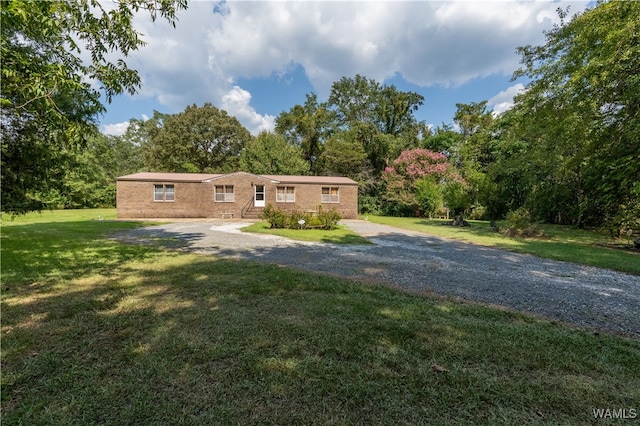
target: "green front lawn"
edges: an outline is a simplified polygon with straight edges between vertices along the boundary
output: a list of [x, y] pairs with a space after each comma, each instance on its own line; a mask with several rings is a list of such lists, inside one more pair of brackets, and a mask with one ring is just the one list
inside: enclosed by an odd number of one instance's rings
[[552, 322], [482, 306], [402, 293], [386, 287], [373, 286], [257, 263], [234, 261], [117, 242], [112, 233], [141, 224], [97, 221], [65, 212], [66, 218], [53, 214], [48, 221], [4, 222], [1, 230], [2, 268], [2, 424], [57, 425], [120, 424], [430, 424], [443, 425], [514, 424], [608, 424], [594, 418], [593, 409], [640, 408], [640, 340], [569, 328]]
[[269, 223], [265, 222], [258, 222], [241, 229], [246, 232], [261, 233], [280, 236], [299, 241], [332, 243], [335, 244], [371, 244], [370, 241], [347, 229], [343, 226], [339, 226], [338, 228], [333, 230], [311, 229], [271, 229]]

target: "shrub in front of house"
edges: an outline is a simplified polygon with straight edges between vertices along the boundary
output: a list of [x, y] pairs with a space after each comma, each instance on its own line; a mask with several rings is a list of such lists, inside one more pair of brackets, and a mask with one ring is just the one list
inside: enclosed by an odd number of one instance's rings
[[294, 210], [288, 213], [284, 213], [287, 217], [287, 229], [303, 229], [310, 226], [312, 216], [311, 214], [300, 210]]
[[322, 228], [328, 230], [337, 229], [338, 223], [342, 218], [339, 212], [334, 208], [326, 211], [320, 207], [318, 214], [316, 218], [320, 223]]
[[268, 204], [263, 210], [259, 218], [268, 222], [269, 222], [271, 228], [285, 228], [287, 224], [286, 212], [285, 212], [278, 208], [273, 207], [271, 204]]
[[324, 210], [320, 205], [317, 215], [301, 210], [286, 211], [268, 204], [263, 210], [260, 218], [268, 222], [273, 229], [281, 228], [296, 229], [322, 229], [329, 230], [336, 229], [339, 221], [343, 218], [335, 208], [330, 210]]

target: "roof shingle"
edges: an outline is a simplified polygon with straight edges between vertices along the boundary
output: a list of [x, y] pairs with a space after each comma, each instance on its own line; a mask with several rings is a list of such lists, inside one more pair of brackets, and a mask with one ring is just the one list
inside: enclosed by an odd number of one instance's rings
[[179, 182], [201, 182], [223, 175], [217, 174], [184, 173], [166, 173], [144, 172], [137, 173], [118, 177], [117, 180], [134, 181], [156, 181]]
[[[227, 176], [223, 174], [180, 173], [167, 173], [142, 172], [118, 177], [117, 180], [128, 181], [153, 181], [176, 182], [203, 182], [212, 179]], [[356, 185], [358, 183], [347, 177], [331, 176], [302, 176], [280, 175], [256, 175], [284, 184], [315, 184], [338, 185]]]

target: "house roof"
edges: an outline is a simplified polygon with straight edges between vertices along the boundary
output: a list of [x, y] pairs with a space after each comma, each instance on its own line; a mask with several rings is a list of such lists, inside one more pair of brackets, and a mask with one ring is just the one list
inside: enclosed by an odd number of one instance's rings
[[317, 184], [350, 185], [356, 185], [358, 183], [349, 178], [337, 176], [300, 176], [278, 175], [261, 175], [267, 178], [279, 182], [277, 183], [300, 184]]
[[211, 174], [189, 173], [164, 173], [142, 172], [118, 177], [117, 180], [130, 181], [156, 181], [179, 182], [202, 182], [221, 176], [220, 174]]
[[224, 174], [218, 175], [215, 177], [211, 179], [214, 180], [223, 179], [227, 179], [240, 175], [245, 175], [251, 176], [259, 180], [271, 181], [273, 183], [277, 183], [268, 177], [264, 175], [258, 175], [246, 172], [235, 172], [228, 174]]
[[[117, 178], [117, 180], [126, 181], [143, 181], [186, 182], [201, 182], [226, 177], [245, 172], [239, 172], [228, 174], [211, 174], [189, 173], [164, 173], [143, 172], [122, 176]], [[346, 177], [326, 176], [302, 176], [280, 175], [255, 175], [255, 176], [271, 180], [277, 183], [288, 184], [315, 184], [338, 185], [358, 185], [355, 181]]]

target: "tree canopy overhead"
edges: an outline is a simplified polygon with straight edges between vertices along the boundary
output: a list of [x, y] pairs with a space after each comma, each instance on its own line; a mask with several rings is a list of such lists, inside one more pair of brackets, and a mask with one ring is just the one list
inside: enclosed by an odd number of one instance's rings
[[[109, 3], [113, 8], [107, 9], [105, 3], [95, 0], [37, 1], [13, 0], [2, 3], [0, 10], [0, 54], [2, 58], [1, 124], [2, 128], [2, 211], [22, 212], [42, 208], [44, 203], [33, 196], [34, 192], [55, 188], [63, 173], [65, 156], [60, 153], [83, 143], [87, 137], [96, 132], [95, 120], [98, 114], [104, 111], [101, 95], [109, 102], [115, 94], [134, 93], [140, 85], [140, 79], [136, 71], [128, 68], [123, 58], [144, 44], [138, 32], [133, 29], [132, 22], [134, 11], [147, 10], [153, 20], [162, 17], [175, 25], [177, 11], [186, 8], [186, 0], [134, 0]], [[122, 56], [114, 61], [109, 58], [116, 51]]]
[[[148, 10], [153, 21], [159, 16], [166, 19], [175, 27], [177, 10], [186, 8], [187, 0], [138, 0], [114, 1], [111, 9], [105, 8], [105, 3], [95, 0], [37, 1], [12, 0], [1, 4], [3, 76], [2, 106], [18, 112], [31, 112], [36, 106], [47, 108], [49, 113], [65, 119], [65, 111], [58, 105], [56, 95], [69, 91], [84, 93], [95, 109], [102, 110], [99, 90], [93, 88], [86, 80], [96, 80], [109, 103], [114, 95], [126, 92], [134, 94], [140, 85], [140, 79], [136, 71], [128, 68], [123, 58], [145, 44], [140, 34], [132, 28], [133, 14], [141, 9]], [[106, 57], [113, 52], [118, 52], [122, 57], [113, 62]], [[80, 56], [85, 52], [89, 54], [89, 62]]]

